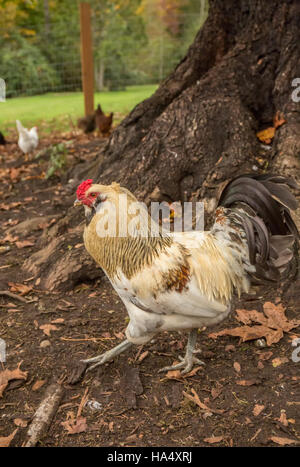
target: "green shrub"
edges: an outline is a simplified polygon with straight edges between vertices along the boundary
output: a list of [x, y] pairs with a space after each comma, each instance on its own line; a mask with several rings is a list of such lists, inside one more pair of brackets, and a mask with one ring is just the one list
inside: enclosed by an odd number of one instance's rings
[[47, 61], [47, 60], [38, 48], [27, 41], [20, 35], [16, 35], [8, 41], [1, 39], [0, 44], [1, 51], [0, 58], [0, 76], [6, 81], [6, 97], [14, 97], [19, 95], [38, 94], [50, 91], [59, 84], [59, 79], [55, 71]]

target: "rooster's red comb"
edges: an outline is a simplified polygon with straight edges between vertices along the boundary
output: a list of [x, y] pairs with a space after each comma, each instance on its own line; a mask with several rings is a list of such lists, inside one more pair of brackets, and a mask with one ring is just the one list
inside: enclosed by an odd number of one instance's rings
[[76, 193], [78, 199], [82, 198], [85, 194], [85, 193], [90, 187], [92, 185], [93, 181], [92, 179], [88, 179], [84, 181], [78, 186]]

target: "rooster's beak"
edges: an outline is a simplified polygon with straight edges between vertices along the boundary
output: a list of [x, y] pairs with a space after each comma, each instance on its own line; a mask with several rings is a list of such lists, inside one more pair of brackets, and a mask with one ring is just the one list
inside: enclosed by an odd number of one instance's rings
[[78, 206], [82, 205], [82, 202], [80, 200], [76, 199], [73, 206]]

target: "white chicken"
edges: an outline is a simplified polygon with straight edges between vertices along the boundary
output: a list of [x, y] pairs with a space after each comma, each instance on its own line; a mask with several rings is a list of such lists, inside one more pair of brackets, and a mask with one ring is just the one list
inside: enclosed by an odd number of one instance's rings
[[16, 120], [16, 124], [19, 135], [18, 141], [18, 145], [21, 150], [24, 154], [27, 154], [31, 152], [35, 149], [37, 148], [39, 140], [38, 138], [37, 127], [32, 127], [29, 131], [27, 128], [23, 127], [22, 123], [18, 120]]
[[[210, 232], [191, 231], [159, 234], [159, 226], [151, 220], [145, 207], [139, 203], [139, 229], [131, 231], [137, 201], [132, 193], [115, 183], [109, 186], [94, 184], [89, 178], [78, 186], [76, 203], [85, 207], [86, 225], [84, 232], [84, 241], [87, 251], [103, 269], [126, 307], [130, 320], [126, 330], [126, 340], [103, 354], [83, 361], [91, 365], [89, 370], [114, 358], [133, 344], [141, 345], [148, 343], [159, 331], [190, 330], [185, 356], [180, 363], [172, 367], [165, 367], [161, 370], [183, 369], [183, 373], [189, 373], [194, 363], [203, 363], [193, 355], [197, 337], [197, 328], [214, 325], [224, 320], [230, 312], [234, 294], [240, 295], [248, 291], [251, 283], [268, 283], [276, 286], [290, 276], [297, 259], [299, 233], [289, 211], [297, 209], [297, 201], [288, 187], [297, 188], [295, 181], [290, 178], [270, 174], [260, 175], [246, 174], [230, 181], [223, 191], [215, 215], [215, 222]], [[109, 235], [102, 235], [101, 227], [107, 224], [112, 218], [117, 220], [118, 228]], [[121, 200], [124, 195], [128, 201], [128, 208], [122, 208]], [[129, 228], [124, 235], [117, 233], [120, 226]], [[156, 224], [156, 231], [151, 229]]]

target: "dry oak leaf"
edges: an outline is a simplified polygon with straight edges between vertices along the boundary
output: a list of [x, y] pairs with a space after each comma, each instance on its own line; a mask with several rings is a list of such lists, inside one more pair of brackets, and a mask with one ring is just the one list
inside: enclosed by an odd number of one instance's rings
[[9, 447], [11, 442], [13, 439], [18, 430], [18, 428], [14, 430], [12, 434], [7, 437], [0, 437], [0, 447]]
[[68, 432], [68, 434], [76, 434], [80, 433], [85, 432], [87, 428], [86, 419], [85, 417], [79, 417], [75, 419], [66, 420], [65, 422], [61, 422], [61, 424]]
[[24, 284], [18, 283], [8, 282], [11, 292], [16, 292], [21, 294], [19, 295], [26, 295], [30, 292], [31, 292], [33, 288]]
[[269, 438], [269, 439], [275, 443], [280, 445], [282, 446], [287, 445], [296, 444], [298, 441], [287, 438], [277, 437], [278, 436], [273, 436]]
[[51, 331], [56, 331], [61, 330], [58, 327], [52, 324], [46, 324], [38, 326], [42, 331], [43, 329], [44, 334], [48, 336], [49, 338], [51, 335]]
[[0, 397], [2, 397], [3, 393], [9, 382], [9, 381], [14, 380], [24, 379], [25, 381], [27, 378], [28, 373], [29, 372], [20, 370], [20, 366], [22, 362], [20, 362], [15, 370], [10, 370], [6, 369], [0, 372]]
[[286, 332], [288, 332], [292, 329], [300, 325], [300, 320], [294, 319], [290, 320], [289, 321], [285, 315], [285, 308], [280, 304], [276, 305], [270, 302], [266, 302], [263, 306], [264, 312], [268, 318], [267, 325], [275, 329], [281, 329]]
[[[246, 325], [229, 329], [225, 329], [219, 332], [209, 334], [209, 337], [214, 339], [220, 336], [229, 335], [240, 337], [243, 342], [260, 338], [265, 337], [268, 346], [279, 341], [283, 336], [283, 332], [288, 332], [292, 329], [300, 325], [300, 320], [294, 319], [289, 321], [285, 315], [285, 310], [281, 304], [276, 305], [270, 302], [266, 302], [263, 306], [264, 314], [255, 310], [236, 310], [236, 319]], [[250, 326], [251, 322], [260, 323], [257, 325]]]
[[211, 333], [210, 332], [209, 337], [215, 339], [220, 336], [229, 335], [236, 337], [240, 337], [243, 343], [244, 342], [250, 340], [254, 340], [265, 336], [266, 332], [267, 334], [269, 330], [270, 329], [264, 326], [260, 326], [256, 325], [258, 326], [242, 326], [234, 328], [229, 329], [225, 329], [221, 331], [215, 333]]
[[211, 444], [218, 443], [223, 440], [223, 436], [211, 436], [213, 437], [204, 438], [204, 441], [207, 443]]

